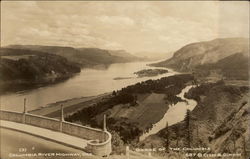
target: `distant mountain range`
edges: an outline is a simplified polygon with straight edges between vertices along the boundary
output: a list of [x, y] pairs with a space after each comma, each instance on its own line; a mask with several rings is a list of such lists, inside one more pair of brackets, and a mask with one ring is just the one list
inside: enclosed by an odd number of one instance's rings
[[137, 61], [143, 60], [143, 59], [130, 54], [123, 50], [106, 50], [95, 48], [76, 48], [70, 47], [52, 46], [30, 45], [11, 45], [6, 47], [2, 47], [0, 50], [0, 94], [8, 92], [16, 91], [20, 91], [25, 89], [34, 88], [44, 85], [52, 84], [69, 78], [75, 74], [80, 72], [82, 68], [93, 68], [106, 67], [111, 64], [116, 63], [121, 63]]
[[21, 49], [30, 50], [49, 53], [59, 55], [68, 59], [69, 61], [77, 63], [82, 67], [91, 67], [97, 65], [108, 65], [114, 63], [120, 63], [138, 61], [143, 60], [143, 58], [140, 58], [130, 54], [125, 51], [121, 50], [107, 50], [96, 48], [75, 48], [71, 47], [53, 46], [32, 45], [12, 45], [5, 47], [8, 48]]
[[153, 64], [153, 66], [169, 67], [179, 71], [193, 71], [202, 72], [208, 75], [215, 71], [220, 74], [227, 78], [232, 78], [247, 79], [249, 70], [248, 66], [249, 60], [249, 43], [248, 39], [244, 38], [226, 38], [222, 39], [217, 39], [209, 41], [194, 43], [185, 46], [175, 52], [172, 58], [158, 63]]
[[148, 51], [145, 51], [141, 52], [137, 52], [133, 54], [139, 57], [145, 58], [152, 61], [160, 60], [164, 59], [168, 59], [172, 56], [173, 52], [162, 52]]

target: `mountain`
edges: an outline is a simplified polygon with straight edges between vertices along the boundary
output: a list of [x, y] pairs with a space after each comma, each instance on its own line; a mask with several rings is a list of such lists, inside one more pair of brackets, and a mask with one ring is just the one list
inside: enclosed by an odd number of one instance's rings
[[115, 56], [127, 58], [132, 58], [130, 59], [137, 57], [133, 55], [124, 50], [109, 50], [109, 53], [113, 56]]
[[152, 52], [154, 51], [150, 52], [148, 51], [145, 51], [141, 52], [137, 52], [133, 54], [139, 57], [144, 58], [145, 58], [149, 60], [155, 61], [156, 60], [168, 59], [171, 58], [171, 57], [173, 53], [171, 52]]
[[123, 52], [122, 57], [120, 52], [94, 48], [75, 48], [71, 47], [53, 46], [30, 45], [9, 45], [11, 46], [7, 46], [7, 48], [14, 48], [21, 49], [32, 50], [49, 53], [59, 55], [68, 59], [69, 61], [77, 63], [81, 66], [84, 67], [91, 67], [97, 65], [108, 65], [114, 63], [119, 63], [136, 61], [141, 60], [140, 58], [130, 55], [125, 52]]
[[248, 80], [249, 78], [249, 58], [247, 52], [239, 52], [241, 53], [236, 53], [232, 55], [226, 57], [220, 60], [215, 63], [212, 63], [201, 65], [195, 67], [195, 72], [204, 74], [204, 73], [211, 77], [212, 73], [214, 77], [215, 74], [219, 75], [219, 74], [224, 78], [228, 79], [243, 80]]
[[17, 91], [21, 90], [41, 84], [49, 84], [66, 79], [75, 74], [80, 72], [80, 67], [75, 63], [69, 61], [65, 58], [57, 55], [31, 50], [19, 49], [1, 48], [0, 51], [0, 93], [12, 90]]
[[216, 40], [202, 42], [194, 43], [187, 45], [178, 50], [174, 53], [173, 57], [167, 60], [154, 64], [156, 66], [171, 67], [177, 70], [183, 71], [187, 71], [190, 70], [196, 66], [205, 64], [218, 62], [220, 60], [228, 56], [232, 55], [236, 53], [248, 53], [248, 46], [249, 44], [248, 39], [244, 38], [225, 38], [223, 39], [214, 39]]

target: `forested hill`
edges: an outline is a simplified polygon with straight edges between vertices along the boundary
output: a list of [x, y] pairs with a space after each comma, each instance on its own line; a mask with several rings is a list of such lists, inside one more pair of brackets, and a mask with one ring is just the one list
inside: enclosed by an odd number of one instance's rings
[[159, 63], [153, 64], [154, 66], [169, 67], [173, 68], [179, 71], [192, 71], [196, 70], [197, 72], [201, 72], [205, 75], [209, 76], [212, 73], [222, 74], [225, 78], [235, 79], [233, 78], [242, 79], [248, 79], [249, 48], [248, 47], [249, 43], [249, 39], [245, 38], [225, 38], [223, 39], [216, 39], [211, 41], [207, 41], [189, 44], [183, 47], [175, 52], [172, 58], [166, 60]]
[[24, 87], [28, 84], [32, 85], [33, 84], [51, 83], [60, 80], [65, 79], [71, 76], [76, 73], [80, 72], [80, 67], [75, 63], [69, 61], [65, 58], [57, 55], [45, 53], [37, 51], [18, 49], [0, 48], [0, 84], [1, 92], [9, 91], [13, 89], [22, 90], [22, 88], [19, 89], [19, 86]]
[[96, 48], [75, 48], [71, 47], [53, 46], [30, 45], [9, 45], [11, 46], [7, 46], [7, 48], [11, 48], [22, 49], [31, 50], [49, 53], [59, 55], [68, 59], [69, 61], [77, 63], [82, 67], [90, 67], [98, 65], [108, 65], [113, 63], [117, 63], [130, 62], [142, 60], [142, 58], [139, 58], [123, 51], [121, 54], [121, 50], [107, 50]]

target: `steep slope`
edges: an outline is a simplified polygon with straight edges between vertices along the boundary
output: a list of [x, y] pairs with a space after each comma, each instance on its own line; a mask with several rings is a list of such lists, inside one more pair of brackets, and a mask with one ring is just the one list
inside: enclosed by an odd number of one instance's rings
[[222, 59], [233, 54], [242, 52], [247, 54], [249, 50], [248, 47], [249, 44], [248, 39], [244, 38], [225, 38], [223, 39], [217, 39], [210, 41], [194, 43], [185, 46], [180, 49], [174, 53], [173, 57], [169, 59], [159, 63], [154, 64], [154, 66], [172, 67], [173, 68], [182, 71], [188, 71], [192, 70], [195, 66], [211, 63], [213, 63], [217, 62]]
[[220, 60], [215, 63], [206, 64], [202, 65], [199, 65], [194, 68], [195, 72], [200, 73], [206, 74], [209, 76], [211, 76], [215, 74], [219, 74], [226, 79], [246, 80], [250, 79], [249, 78], [249, 58], [247, 53], [246, 52], [242, 52], [240, 53], [236, 53]]
[[54, 46], [50, 46], [30, 45], [11, 45], [7, 47], [9, 48], [13, 48], [33, 50], [43, 52], [54, 54], [62, 56], [66, 58], [70, 61], [77, 63], [81, 66], [84, 67], [89, 67], [97, 65], [106, 65], [114, 63], [126, 62], [137, 61], [135, 60], [140, 60], [139, 58], [135, 57], [134, 58], [116, 55], [114, 51], [113, 51], [112, 55], [109, 50], [100, 49], [96, 48], [76, 48], [70, 47]]
[[[249, 141], [249, 87], [245, 86], [238, 86], [226, 85], [222, 80], [221, 82], [204, 84], [193, 88], [185, 95], [187, 98], [191, 98], [197, 101], [197, 105], [191, 113], [188, 122], [186, 119], [183, 121], [167, 128], [154, 135], [150, 136], [140, 144], [146, 147], [155, 146], [164, 146], [166, 143], [166, 135], [169, 139], [169, 147], [186, 147], [188, 142], [188, 134], [186, 130], [190, 130], [190, 143], [191, 147], [196, 148], [198, 147], [211, 148], [210, 153], [233, 153], [240, 152], [244, 155], [247, 155], [242, 152], [250, 148], [244, 148], [244, 142], [246, 146]], [[189, 122], [189, 129], [186, 127]], [[242, 159], [246, 159], [243, 156]]]
[[246, 103], [242, 103], [241, 107], [232, 112], [217, 128], [213, 131], [212, 136], [210, 139], [210, 143], [211, 147], [216, 153], [223, 152], [231, 152], [242, 153], [240, 154], [246, 158], [250, 156], [249, 152], [250, 148], [249, 141], [249, 120], [250, 122], [249, 113], [249, 105]]

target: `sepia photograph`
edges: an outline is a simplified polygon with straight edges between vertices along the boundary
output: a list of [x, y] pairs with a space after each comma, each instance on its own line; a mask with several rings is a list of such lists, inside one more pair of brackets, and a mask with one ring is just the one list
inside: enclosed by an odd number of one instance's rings
[[0, 159], [250, 159], [250, 103], [249, 29], [250, 7], [249, 1], [180, 1], [176, 0], [120, 1], [90, 1], [80, 0], [72, 1], [66, 0], [36, 1], [2, 0], [1, 4], [0, 51]]

